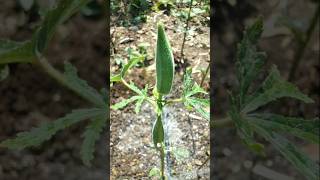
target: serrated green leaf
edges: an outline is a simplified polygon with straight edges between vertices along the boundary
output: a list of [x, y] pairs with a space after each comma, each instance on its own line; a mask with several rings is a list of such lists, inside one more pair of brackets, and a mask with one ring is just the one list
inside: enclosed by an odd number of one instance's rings
[[137, 115], [140, 111], [142, 105], [145, 99], [143, 98], [141, 98], [137, 100], [135, 107], [135, 112]]
[[255, 110], [259, 108], [260, 107], [280, 98], [287, 97], [294, 98], [302, 101], [306, 103], [313, 103], [314, 101], [304, 94], [300, 92], [296, 86], [288, 82], [283, 81], [283, 82], [276, 83], [275, 82], [271, 88], [269, 88], [255, 97], [249, 102], [245, 106], [242, 111], [243, 113], [247, 113]]
[[103, 98], [99, 92], [97, 90], [90, 86], [88, 84], [85, 80], [80, 79], [77, 74], [77, 69], [71, 64], [67, 62], [65, 64], [65, 71], [64, 75], [67, 81], [71, 86], [73, 88], [81, 94], [81, 96], [87, 99], [90, 99], [93, 104], [100, 106], [106, 106], [106, 102], [104, 102]]
[[164, 132], [163, 125], [161, 117], [161, 115], [158, 115], [157, 118], [156, 122], [155, 122], [152, 130], [152, 134], [153, 142], [156, 148], [158, 143], [162, 143], [164, 140]]
[[141, 98], [140, 96], [132, 96], [131, 98], [127, 99], [125, 99], [121, 101], [120, 102], [113, 105], [110, 107], [114, 110], [121, 109], [128, 105], [128, 104], [137, 100]]
[[274, 132], [255, 124], [254, 126], [257, 133], [273, 144], [276, 149], [289, 161], [308, 179], [313, 180], [317, 180], [320, 174], [318, 173], [320, 172], [319, 165], [314, 162], [304, 153], [298, 150], [295, 145], [294, 145], [285, 138], [278, 134]]
[[8, 65], [0, 65], [0, 81], [2, 81], [8, 77], [10, 73], [10, 70]]
[[136, 86], [135, 85], [132, 81], [129, 85], [129, 88], [135, 92], [140, 95], [144, 95], [143, 91], [141, 90]]
[[194, 83], [194, 84], [191, 89], [191, 90], [186, 92], [185, 97], [189, 97], [197, 94], [208, 94], [207, 92], [196, 83]]
[[91, 109], [85, 109], [75, 110], [68, 114], [64, 117], [51, 122], [45, 123], [36, 128], [34, 128], [28, 132], [24, 132], [18, 133], [16, 138], [6, 140], [0, 143], [0, 147], [6, 147], [10, 149], [22, 149], [27, 147], [36, 146], [40, 145], [42, 143], [47, 140], [48, 140], [60, 130], [67, 128], [76, 123], [84, 120], [96, 117], [107, 117], [106, 110], [97, 108], [93, 108]]
[[94, 157], [94, 153], [96, 141], [98, 140], [103, 129], [106, 125], [107, 116], [103, 117], [98, 117], [91, 121], [87, 127], [86, 130], [83, 135], [84, 139], [80, 152], [82, 160], [83, 161], [85, 165], [89, 166], [91, 165], [91, 161]]
[[239, 135], [241, 139], [245, 144], [250, 149], [254, 152], [255, 152], [261, 155], [264, 155], [264, 151], [263, 153], [264, 148], [262, 144], [258, 143], [254, 140], [254, 132], [247, 119], [243, 118], [239, 113], [232, 111], [231, 110], [228, 114], [228, 115], [234, 122], [236, 126], [238, 135]]
[[210, 112], [206, 109], [209, 109], [210, 104], [209, 99], [204, 99], [189, 97], [190, 98], [186, 98], [184, 103], [186, 107], [190, 107], [190, 106], [194, 108], [194, 110], [198, 112], [201, 116], [207, 120], [210, 120]]
[[42, 54], [42, 53], [45, 49], [46, 48], [48, 43], [51, 39], [58, 25], [62, 24], [65, 21], [76, 12], [78, 11], [87, 4], [91, 0], [60, 0], [57, 6], [47, 12], [41, 25], [37, 31], [34, 37], [35, 43], [35, 52], [37, 55]]
[[239, 102], [241, 107], [246, 100], [246, 95], [252, 82], [257, 76], [261, 70], [261, 69], [264, 64], [266, 57], [265, 53], [256, 51], [256, 45], [258, 41], [261, 36], [263, 29], [263, 25], [262, 18], [258, 18], [254, 24], [245, 30], [243, 38], [241, 42], [238, 46], [236, 68], [237, 66], [237, 75], [239, 83]]
[[142, 61], [138, 58], [134, 58], [132, 59], [125, 65], [124, 66], [121, 71], [121, 78], [124, 78], [128, 70], [134, 66], [139, 62]]
[[301, 118], [287, 117], [275, 114], [271, 114], [267, 113], [269, 114], [253, 114], [248, 117], [251, 119], [250, 123], [254, 123], [267, 129], [274, 131], [281, 132], [294, 135], [303, 139], [309, 140], [310, 142], [319, 144], [320, 135], [319, 132], [320, 123], [319, 118], [311, 119], [313, 120], [308, 120]]
[[121, 81], [121, 74], [116, 74], [118, 75], [114, 75], [110, 77], [110, 82], [117, 82]]
[[35, 58], [35, 54], [33, 52], [33, 43], [32, 41], [20, 42], [16, 42], [8, 40], [0, 40], [0, 64], [17, 63], [17, 62], [22, 63], [28, 63], [32, 62]]
[[[91, 0], [60, 0], [58, 4], [55, 8], [51, 9], [46, 13], [43, 21], [40, 26], [36, 31], [36, 32], [33, 36], [32, 40], [24, 42], [0, 41], [0, 64], [15, 63], [17, 62], [22, 63], [30, 63], [34, 61], [36, 57], [36, 55], [40, 55], [44, 50], [52, 37], [58, 25], [62, 24], [66, 20]], [[5, 47], [5, 49], [2, 48]]]

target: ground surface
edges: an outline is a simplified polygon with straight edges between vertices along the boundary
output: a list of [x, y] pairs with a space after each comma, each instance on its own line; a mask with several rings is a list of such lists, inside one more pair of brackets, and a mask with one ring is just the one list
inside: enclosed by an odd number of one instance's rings
[[[174, 16], [168, 16], [161, 13], [150, 12], [147, 22], [135, 26], [125, 27], [116, 24], [116, 17], [112, 16], [113, 24], [111, 30], [114, 47], [114, 53], [111, 59], [111, 72], [114, 74], [119, 72], [119, 67], [116, 63], [116, 58], [127, 59], [127, 52], [124, 50], [128, 47], [135, 48], [140, 43], [149, 43], [147, 60], [148, 64], [147, 70], [142, 70], [146, 68], [136, 68], [127, 76], [128, 81], [131, 80], [139, 87], [143, 87], [145, 82], [152, 86], [155, 84], [155, 70], [153, 65], [154, 59], [154, 51], [156, 39], [156, 34], [155, 23], [152, 21], [157, 14], [163, 23], [164, 22], [171, 45], [173, 49], [177, 71], [171, 97], [178, 98], [182, 87], [182, 67], [188, 64], [197, 69], [204, 69], [208, 65], [209, 55], [209, 27], [204, 23], [208, 21], [203, 17], [194, 18], [190, 24], [192, 31], [187, 37], [187, 41], [185, 47], [185, 58], [183, 62], [180, 58], [180, 50], [183, 38], [182, 27], [183, 23]], [[151, 179], [148, 176], [150, 170], [154, 167], [159, 167], [159, 160], [158, 153], [152, 147], [151, 133], [155, 115], [149, 104], [145, 103], [142, 107], [142, 111], [136, 115], [134, 111], [134, 105], [130, 105], [124, 109], [111, 111], [111, 159], [112, 172], [111, 179]], [[194, 112], [189, 112], [184, 108], [183, 104], [177, 104], [167, 108], [168, 116], [165, 127], [168, 127], [169, 137], [172, 147], [183, 148], [189, 151], [190, 156], [179, 162], [170, 157], [171, 171], [173, 178], [178, 179], [209, 179], [209, 163], [205, 162], [208, 157], [209, 147], [209, 131], [208, 122]], [[123, 99], [129, 97], [134, 94], [130, 92], [122, 84], [114, 84], [111, 90], [111, 103], [118, 102]], [[199, 83], [199, 73], [193, 75]], [[208, 79], [205, 83], [205, 88], [208, 89]], [[121, 43], [125, 39], [130, 39], [129, 42]]]
[[[58, 84], [38, 68], [31, 65], [15, 65], [10, 65], [11, 73], [9, 77], [0, 83], [0, 92], [1, 96], [0, 105], [0, 141], [15, 136], [16, 133], [30, 129], [45, 121], [51, 121], [64, 115], [74, 109], [88, 107], [89, 104], [84, 101], [65, 88]], [[40, 147], [19, 151], [12, 151], [0, 148], [0, 180], [55, 180], [59, 179], [64, 180], [98, 180], [106, 178], [105, 167], [106, 152], [103, 139], [98, 143], [96, 156], [101, 157], [95, 160], [91, 168], [86, 167], [82, 164], [79, 153], [82, 140], [81, 135], [86, 124], [84, 123], [58, 133], [53, 139]], [[105, 80], [107, 68], [105, 65], [105, 22], [102, 17], [93, 18], [86, 18], [82, 15], [78, 15], [59, 28], [53, 41], [50, 45], [46, 58], [62, 71], [63, 61], [68, 60], [78, 68], [79, 76], [88, 81], [90, 85], [96, 88], [101, 88], [106, 86]], [[15, 1], [2, 1], [0, 8], [0, 39], [9, 39], [22, 41], [30, 38], [35, 25], [38, 21], [22, 11]]]

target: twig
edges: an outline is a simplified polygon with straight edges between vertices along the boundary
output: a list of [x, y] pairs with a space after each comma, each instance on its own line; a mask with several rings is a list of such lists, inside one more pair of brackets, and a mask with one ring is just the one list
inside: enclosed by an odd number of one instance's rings
[[189, 8], [188, 17], [187, 16], [186, 26], [183, 39], [181, 50], [180, 54], [180, 58], [183, 59], [184, 55], [184, 48], [186, 39], [186, 35], [189, 27], [189, 22], [191, 18], [190, 18], [193, 2], [193, 0], [191, 0]]
[[302, 42], [298, 44], [298, 48], [294, 57], [294, 61], [291, 67], [290, 72], [288, 77], [288, 81], [292, 81], [294, 79], [295, 73], [304, 54], [307, 46], [316, 27], [317, 21], [318, 23], [319, 16], [320, 2], [310, 22], [309, 26], [307, 30], [306, 35]]
[[205, 73], [202, 77], [200, 84], [200, 87], [202, 87], [205, 79], [208, 74], [210, 68], [210, 64], [209, 63], [206, 69]]

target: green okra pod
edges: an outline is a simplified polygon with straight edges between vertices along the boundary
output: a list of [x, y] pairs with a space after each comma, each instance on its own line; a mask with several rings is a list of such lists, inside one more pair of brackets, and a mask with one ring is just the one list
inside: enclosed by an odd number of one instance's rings
[[172, 86], [174, 75], [174, 60], [171, 47], [164, 29], [164, 25], [162, 23], [158, 23], [157, 28], [157, 36], [156, 57], [156, 72], [157, 78], [156, 82], [157, 86], [157, 91], [161, 94], [169, 94], [170, 91]]

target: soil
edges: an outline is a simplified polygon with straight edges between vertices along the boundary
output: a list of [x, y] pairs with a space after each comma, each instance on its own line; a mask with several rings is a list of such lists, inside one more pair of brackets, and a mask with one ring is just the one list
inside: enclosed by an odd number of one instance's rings
[[[127, 81], [132, 81], [141, 88], [146, 84], [154, 87], [155, 81], [154, 53], [156, 38], [156, 30], [154, 20], [156, 16], [165, 24], [167, 33], [172, 47], [176, 65], [176, 70], [175, 79], [172, 91], [167, 98], [178, 98], [182, 90], [182, 80], [183, 68], [190, 66], [196, 69], [205, 69], [209, 63], [209, 32], [208, 21], [205, 16], [199, 16], [195, 18], [190, 22], [191, 34], [188, 35], [184, 50], [184, 56], [183, 61], [179, 54], [183, 39], [183, 22], [176, 17], [170, 15], [166, 15], [161, 12], [150, 12], [147, 16], [147, 22], [125, 27], [118, 25], [118, 21], [116, 16], [112, 16], [111, 35], [112, 33], [113, 54], [111, 58], [111, 74], [119, 73], [120, 66], [116, 64], [116, 58], [126, 60], [128, 55], [126, 51], [126, 47], [136, 48], [141, 42], [150, 44], [147, 50], [146, 68], [139, 68], [135, 67], [126, 77]], [[120, 110], [111, 110], [111, 179], [153, 179], [148, 176], [150, 170], [155, 167], [160, 167], [158, 152], [153, 148], [151, 134], [155, 116], [152, 107], [146, 102], [142, 107], [141, 112], [137, 115], [134, 111], [135, 105], [131, 104], [125, 108]], [[166, 109], [168, 117], [164, 120], [165, 126], [169, 134], [170, 147], [183, 148], [189, 151], [189, 156], [179, 161], [174, 158], [172, 153], [170, 153], [170, 168], [172, 179], [209, 179], [209, 164], [207, 160], [209, 152], [209, 132], [208, 121], [202, 118], [195, 112], [186, 110], [183, 104], [176, 104]], [[126, 87], [119, 83], [115, 83], [111, 88], [111, 105], [133, 95]], [[199, 85], [201, 77], [200, 73], [192, 74]], [[208, 92], [209, 79], [205, 79], [204, 87]], [[125, 42], [124, 39], [131, 40]], [[151, 87], [149, 93], [153, 90]]]
[[[0, 141], [13, 137], [19, 132], [29, 130], [46, 121], [52, 121], [70, 112], [74, 109], [90, 107], [89, 104], [56, 82], [38, 67], [27, 64], [10, 64], [10, 76], [1, 82], [0, 89], [1, 98], [0, 103]], [[16, 151], [0, 148], [0, 180], [41, 180], [45, 179], [50, 180], [62, 179], [71, 180], [80, 180], [105, 179], [106, 144], [102, 138], [97, 144], [96, 158], [93, 162], [93, 166], [89, 168], [83, 165], [79, 154], [82, 141], [81, 135], [87, 123], [82, 123], [58, 133], [49, 141], [39, 147]], [[88, 81], [91, 86], [99, 89], [106, 86], [105, 80], [107, 68], [105, 64], [106, 60], [105, 51], [105, 22], [102, 16], [93, 18], [89, 18], [79, 14], [73, 17], [70, 21], [59, 27], [52, 42], [50, 43], [46, 57], [55, 66], [62, 71], [63, 65], [63, 61], [70, 61], [73, 65], [77, 67], [80, 77]], [[0, 8], [0, 38], [23, 41], [31, 38], [33, 30], [38, 23], [39, 17], [33, 13], [25, 12], [18, 6], [17, 1], [2, 1]]]

